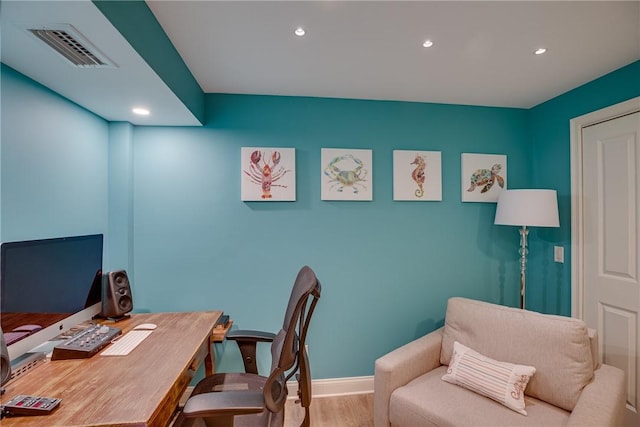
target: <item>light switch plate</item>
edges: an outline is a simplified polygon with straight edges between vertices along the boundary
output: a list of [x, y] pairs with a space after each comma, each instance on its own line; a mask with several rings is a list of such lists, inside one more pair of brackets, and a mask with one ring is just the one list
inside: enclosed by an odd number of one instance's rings
[[558, 263], [564, 263], [564, 248], [561, 246], [555, 246], [554, 249], [554, 261]]

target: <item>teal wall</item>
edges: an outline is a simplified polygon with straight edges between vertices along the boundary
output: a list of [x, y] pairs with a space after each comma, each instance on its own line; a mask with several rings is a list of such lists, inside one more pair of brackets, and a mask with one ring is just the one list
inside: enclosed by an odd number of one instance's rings
[[133, 238], [133, 125], [127, 122], [111, 122], [109, 126], [108, 134], [109, 138], [108, 161], [109, 188], [108, 190], [109, 238], [106, 242], [105, 249], [110, 261], [110, 270], [125, 269], [130, 276], [134, 274], [133, 249], [134, 245]]
[[[558, 189], [560, 228], [536, 230], [530, 242], [531, 246], [529, 261], [528, 279], [531, 284], [528, 288], [528, 307], [539, 311], [571, 315], [571, 188], [570, 165], [570, 126], [569, 121], [573, 118], [640, 96], [640, 60], [535, 107], [529, 110], [528, 116], [532, 158], [532, 177], [534, 187]], [[565, 264], [557, 264], [552, 262], [554, 244], [565, 248]]]
[[[509, 188], [536, 186], [559, 189], [562, 228], [532, 231], [528, 303], [532, 309], [569, 314], [570, 258], [562, 265], [551, 263], [553, 244], [562, 244], [569, 253], [569, 118], [639, 95], [638, 62], [530, 110], [396, 102], [211, 94], [205, 96], [206, 118], [203, 128], [136, 127], [126, 123], [108, 123], [3, 65], [2, 70], [1, 210], [0, 235], [3, 241], [94, 232], [106, 233], [107, 268], [126, 268], [132, 278], [136, 311], [223, 309], [231, 315], [238, 327], [273, 330], [279, 327], [294, 275], [304, 263], [314, 268], [323, 284], [323, 295], [311, 327], [309, 342], [314, 379], [372, 375], [375, 358], [441, 325], [448, 296], [461, 295], [514, 306], [518, 304], [517, 230], [492, 225], [496, 204], [460, 202], [460, 154], [466, 152], [507, 154]], [[240, 146], [296, 147], [297, 167], [297, 202], [240, 202]], [[333, 202], [320, 200], [320, 151], [321, 147], [373, 149], [374, 200], [370, 202]], [[442, 151], [443, 202], [393, 202], [392, 197], [392, 149]], [[223, 371], [239, 368], [233, 345], [218, 347], [218, 367]]]
[[[308, 263], [323, 283], [323, 294], [311, 327], [309, 342], [314, 378], [333, 378], [373, 374], [373, 361], [386, 352], [442, 324], [447, 297], [461, 295], [513, 305], [518, 304], [517, 285], [516, 237], [511, 228], [493, 226], [495, 203], [461, 203], [460, 159], [463, 152], [502, 153], [508, 155], [508, 185], [527, 186], [530, 173], [523, 148], [527, 145], [526, 110], [394, 102], [212, 94], [206, 96], [207, 118], [204, 128], [135, 127], [134, 132], [134, 218], [135, 302], [140, 309], [154, 311], [223, 308], [241, 328], [276, 330], [282, 322], [284, 307], [298, 268]], [[240, 149], [244, 146], [296, 147], [297, 202], [241, 202], [240, 197]], [[321, 147], [372, 148], [374, 201], [370, 202], [320, 201]], [[392, 149], [436, 150], [442, 152], [443, 202], [393, 202], [392, 197]], [[226, 354], [219, 358], [224, 371], [233, 358]]]
[[72, 103], [2, 64], [1, 104], [2, 122], [0, 146], [1, 158], [1, 190], [0, 195], [2, 211], [0, 226], [2, 241], [23, 240], [95, 233], [104, 233], [107, 240], [108, 221], [107, 206], [108, 174], [107, 162], [108, 144], [108, 122]]

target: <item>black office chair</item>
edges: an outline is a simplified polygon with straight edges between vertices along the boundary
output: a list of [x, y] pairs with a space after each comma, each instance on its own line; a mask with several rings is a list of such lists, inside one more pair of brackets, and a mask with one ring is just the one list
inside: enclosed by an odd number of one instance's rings
[[[287, 388], [286, 383], [295, 373], [299, 385], [298, 392], [299, 402], [305, 410], [305, 416], [301, 426], [308, 427], [310, 423], [309, 408], [311, 401], [311, 377], [305, 345], [307, 331], [312, 314], [321, 294], [321, 286], [311, 268], [305, 266], [299, 271], [292, 290], [282, 328], [276, 335], [255, 331], [237, 331], [232, 335], [233, 339], [241, 341], [241, 350], [247, 371], [243, 373], [222, 373], [209, 376], [199, 382], [176, 420], [174, 426], [192, 426], [204, 424], [208, 427], [233, 427], [249, 426], [282, 427], [284, 422], [284, 408], [287, 397]], [[255, 365], [255, 345], [265, 341], [271, 341], [271, 349], [272, 361], [269, 377], [260, 376]]]

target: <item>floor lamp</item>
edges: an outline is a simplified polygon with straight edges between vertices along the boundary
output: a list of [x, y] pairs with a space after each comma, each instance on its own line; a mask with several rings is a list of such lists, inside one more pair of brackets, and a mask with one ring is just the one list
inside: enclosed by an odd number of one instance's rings
[[525, 309], [525, 294], [527, 246], [528, 227], [532, 226], [541, 227], [559, 227], [559, 221], [557, 201], [557, 195], [555, 190], [532, 189], [523, 189], [519, 190], [503, 190], [499, 196], [494, 223], [498, 225], [520, 226], [520, 263], [521, 267], [520, 276], [520, 308]]

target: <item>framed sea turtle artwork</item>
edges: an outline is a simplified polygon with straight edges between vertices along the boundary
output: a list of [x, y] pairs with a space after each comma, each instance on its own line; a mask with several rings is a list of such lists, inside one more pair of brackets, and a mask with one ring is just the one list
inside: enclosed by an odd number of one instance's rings
[[241, 147], [241, 201], [296, 201], [296, 187], [295, 148], [287, 148]]
[[371, 201], [373, 196], [372, 149], [347, 149], [321, 148], [321, 200], [332, 200]]
[[437, 151], [399, 150], [393, 150], [393, 200], [398, 201], [442, 201], [442, 179], [441, 152]]
[[462, 181], [461, 193], [463, 202], [489, 202], [496, 203], [502, 190], [507, 188], [507, 155], [490, 154], [463, 153], [461, 161]]

